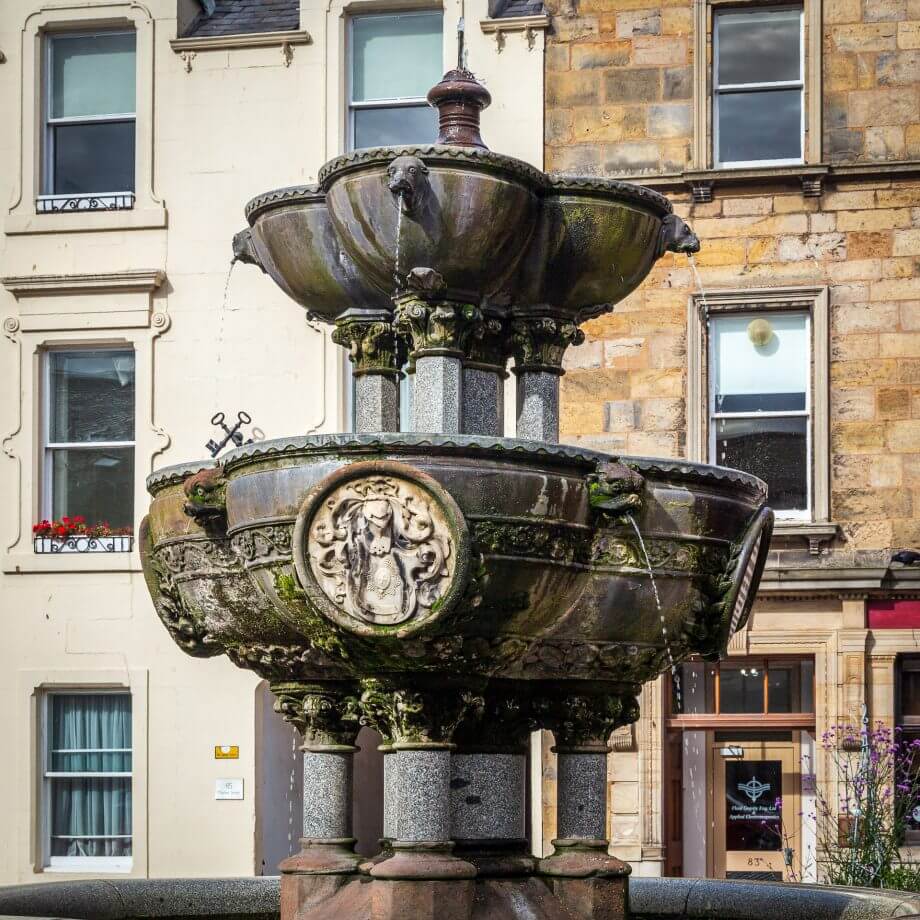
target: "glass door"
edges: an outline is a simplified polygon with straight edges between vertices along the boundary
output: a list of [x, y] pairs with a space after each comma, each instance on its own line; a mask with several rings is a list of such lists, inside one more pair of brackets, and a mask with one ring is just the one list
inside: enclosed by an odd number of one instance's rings
[[732, 741], [718, 740], [711, 747], [713, 845], [711, 855], [712, 876], [719, 878], [736, 878], [789, 881], [798, 876], [798, 848], [800, 775], [798, 743], [757, 740]]

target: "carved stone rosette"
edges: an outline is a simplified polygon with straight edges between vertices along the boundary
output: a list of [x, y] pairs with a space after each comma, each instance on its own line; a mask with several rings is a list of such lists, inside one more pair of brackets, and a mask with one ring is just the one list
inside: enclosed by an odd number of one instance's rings
[[470, 573], [470, 541], [464, 516], [450, 495], [428, 475], [398, 462], [378, 461], [353, 464], [325, 479], [305, 499], [295, 525], [293, 554], [297, 573], [311, 603], [334, 624], [365, 637], [388, 633], [398, 626], [397, 637], [408, 636], [446, 617], [465, 595]]
[[331, 337], [335, 343], [347, 349], [354, 376], [373, 374], [389, 375], [396, 377], [401, 375], [400, 369], [405, 362], [405, 346], [394, 325], [389, 319], [379, 318], [347, 317], [338, 320]]
[[538, 372], [563, 375], [562, 363], [565, 351], [569, 346], [581, 344], [584, 340], [584, 334], [572, 319], [542, 315], [544, 316], [518, 317], [512, 323], [512, 343], [515, 359], [515, 373]]

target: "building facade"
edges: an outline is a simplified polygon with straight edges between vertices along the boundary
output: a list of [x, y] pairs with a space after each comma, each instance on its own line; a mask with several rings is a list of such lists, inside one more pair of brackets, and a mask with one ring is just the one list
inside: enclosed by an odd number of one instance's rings
[[[702, 240], [695, 266], [680, 255], [663, 258], [643, 286], [610, 314], [586, 324], [587, 342], [571, 353], [563, 385], [562, 440], [618, 453], [671, 456], [744, 468], [767, 480], [778, 526], [753, 615], [721, 664], [694, 663], [642, 690], [642, 721], [614, 736], [610, 763], [612, 852], [632, 861], [638, 873], [816, 878], [814, 792], [837, 797], [823, 733], [840, 723], [859, 725], [865, 705], [870, 720], [913, 731], [920, 711], [915, 680], [920, 645], [917, 571], [890, 557], [920, 544], [920, 516], [914, 480], [920, 457], [920, 12], [916, 0], [814, 0], [777, 4], [690, 0], [553, 0], [546, 52], [546, 168], [554, 171], [630, 178], [666, 192]], [[552, 836], [552, 756], [545, 754], [544, 839]]]
[[[342, 351], [261, 273], [244, 265], [230, 273], [231, 237], [243, 227], [246, 200], [270, 188], [314, 181], [321, 163], [355, 145], [432, 141], [437, 131], [424, 94], [458, 60], [458, 26], [463, 19], [465, 59], [489, 86], [496, 101], [483, 117], [483, 133], [492, 147], [542, 165], [544, 18], [523, 1], [419, 3], [199, 0], [9, 0], [0, 5], [0, 372], [0, 723], [8, 748], [0, 791], [0, 883], [119, 873], [142, 877], [270, 873], [296, 847], [301, 833], [298, 741], [274, 714], [268, 688], [224, 658], [193, 660], [178, 651], [152, 610], [133, 536], [147, 505], [144, 479], [154, 468], [208, 456], [207, 442], [225, 436], [212, 417], [223, 412], [229, 428], [243, 411], [245, 439], [348, 429], [348, 387]], [[374, 839], [375, 810], [359, 803], [358, 826]]]

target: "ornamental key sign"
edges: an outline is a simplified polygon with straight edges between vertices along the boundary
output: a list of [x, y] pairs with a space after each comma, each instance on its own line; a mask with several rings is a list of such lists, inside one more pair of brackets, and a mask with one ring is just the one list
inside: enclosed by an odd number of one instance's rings
[[334, 489], [317, 508], [309, 525], [308, 549], [310, 570], [326, 597], [350, 616], [374, 625], [398, 625], [430, 609], [444, 596], [455, 570], [456, 553], [449, 527], [442, 510], [419, 484], [393, 476], [373, 476], [346, 482]]

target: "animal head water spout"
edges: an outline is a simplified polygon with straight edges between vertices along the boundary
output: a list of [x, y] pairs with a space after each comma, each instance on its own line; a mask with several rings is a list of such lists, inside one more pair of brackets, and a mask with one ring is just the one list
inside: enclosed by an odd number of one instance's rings
[[255, 250], [252, 239], [251, 230], [247, 228], [235, 234], [232, 241], [233, 261], [238, 262], [255, 265], [265, 272], [265, 268], [263, 267]]
[[693, 254], [700, 250], [700, 240], [684, 220], [672, 213], [667, 215], [662, 222], [659, 240], [658, 253], [659, 257], [668, 251], [678, 253]]
[[410, 214], [418, 210], [428, 190], [428, 167], [417, 157], [409, 155], [403, 155], [395, 158], [390, 164], [387, 171], [388, 175], [388, 187], [391, 193], [398, 197], [400, 207], [403, 213]]

